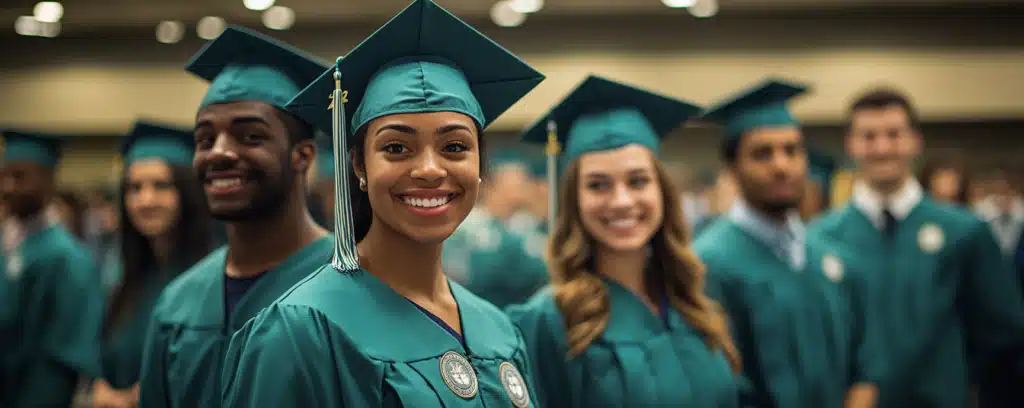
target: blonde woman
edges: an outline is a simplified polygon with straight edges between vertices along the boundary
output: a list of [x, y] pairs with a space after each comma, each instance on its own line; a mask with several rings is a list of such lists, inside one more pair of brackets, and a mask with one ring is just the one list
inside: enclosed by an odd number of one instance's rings
[[714, 408], [739, 406], [735, 373], [741, 364], [719, 308], [703, 294], [703, 267], [691, 251], [677, 191], [657, 158], [659, 140], [700, 108], [592, 75], [523, 138], [529, 141], [545, 140], [544, 131], [569, 130], [561, 135], [566, 147], [557, 218], [549, 247], [549, 269], [554, 283], [525, 304], [508, 309], [508, 313], [524, 333], [540, 407], [636, 407], [659, 406]]

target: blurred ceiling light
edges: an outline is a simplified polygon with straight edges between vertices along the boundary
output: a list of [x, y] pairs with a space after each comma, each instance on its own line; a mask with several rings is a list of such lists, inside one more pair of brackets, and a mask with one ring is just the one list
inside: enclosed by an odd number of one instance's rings
[[226, 29], [226, 23], [223, 18], [212, 16], [206, 16], [199, 20], [197, 27], [197, 35], [201, 38], [207, 40], [212, 40], [221, 34]]
[[63, 15], [64, 10], [62, 4], [58, 2], [38, 2], [33, 11], [35, 19], [40, 22], [47, 23], [55, 23], [60, 21]]
[[172, 44], [177, 43], [183, 39], [185, 32], [185, 26], [182, 22], [176, 21], [163, 21], [157, 25], [155, 34], [158, 42], [165, 44]]
[[15, 32], [20, 35], [27, 36], [35, 36], [40, 30], [39, 26], [42, 25], [32, 16], [19, 16], [15, 22]]
[[502, 0], [493, 5], [490, 11], [490, 16], [495, 24], [501, 27], [516, 27], [522, 24], [526, 19], [526, 14], [517, 11], [512, 8], [509, 0]]
[[662, 0], [662, 3], [666, 6], [672, 8], [687, 8], [695, 5], [699, 0]]
[[20, 35], [27, 36], [48, 37], [52, 38], [58, 36], [61, 30], [61, 24], [58, 22], [42, 22], [31, 16], [19, 16], [15, 22], [15, 32]]
[[542, 9], [544, 5], [544, 0], [508, 0], [509, 5], [511, 9], [519, 13], [534, 13]]
[[274, 6], [264, 12], [262, 16], [262, 22], [267, 28], [275, 30], [286, 30], [291, 28], [295, 21], [295, 12], [290, 8], [282, 6]]
[[697, 0], [688, 10], [692, 16], [699, 18], [707, 18], [712, 17], [718, 13], [718, 0]]
[[245, 7], [251, 10], [260, 11], [267, 10], [275, 4], [275, 0], [242, 0]]
[[61, 30], [61, 22], [40, 22], [40, 30], [38, 36], [52, 38], [56, 37], [60, 34]]

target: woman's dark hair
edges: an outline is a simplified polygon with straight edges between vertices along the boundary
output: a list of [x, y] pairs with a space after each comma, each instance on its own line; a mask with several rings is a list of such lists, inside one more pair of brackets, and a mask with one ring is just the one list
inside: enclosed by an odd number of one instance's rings
[[[352, 207], [354, 239], [356, 243], [361, 242], [368, 232], [373, 219], [373, 214], [369, 199], [368, 193], [360, 189], [358, 176], [350, 170], [348, 183], [350, 187], [349, 192]], [[367, 134], [367, 126], [364, 125], [349, 142], [350, 157], [358, 157], [365, 163], [365, 141]], [[481, 179], [486, 177], [487, 158], [485, 138], [481, 128], [477, 127], [480, 170]], [[342, 203], [335, 203], [336, 207]]]
[[72, 191], [61, 191], [57, 193], [58, 198], [68, 206], [71, 212], [72, 219], [70, 224], [65, 227], [76, 237], [80, 240], [84, 239], [84, 216], [86, 209], [86, 202], [80, 198], [79, 195]]
[[[171, 232], [173, 236], [168, 259], [172, 261], [171, 269], [187, 267], [197, 262], [209, 253], [213, 247], [213, 220], [210, 215], [202, 188], [191, 167], [176, 165], [170, 165], [174, 186], [179, 195], [179, 217], [173, 224]], [[119, 229], [120, 253], [122, 264], [123, 277], [120, 285], [114, 292], [104, 324], [104, 333], [107, 333], [131, 315], [142, 295], [148, 274], [165, 273], [158, 264], [149, 241], [129, 220], [125, 204], [126, 176], [122, 174], [122, 184], [118, 194], [118, 204], [121, 221]]]
[[955, 199], [957, 204], [965, 205], [969, 202], [970, 186], [970, 175], [966, 166], [963, 161], [952, 157], [941, 157], [927, 160], [922, 167], [918, 175], [918, 179], [925, 191], [930, 193], [934, 176], [941, 171], [947, 170], [951, 170], [959, 174], [960, 184]]

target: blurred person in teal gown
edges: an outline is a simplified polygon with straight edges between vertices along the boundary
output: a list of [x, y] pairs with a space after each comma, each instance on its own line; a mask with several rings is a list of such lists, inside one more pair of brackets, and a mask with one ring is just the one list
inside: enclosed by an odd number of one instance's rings
[[549, 247], [552, 284], [525, 303], [506, 310], [523, 332], [537, 385], [538, 406], [569, 408], [670, 406], [674, 407], [731, 408], [740, 406], [736, 374], [741, 362], [728, 332], [726, 318], [704, 292], [702, 265], [691, 250], [679, 194], [658, 160], [660, 140], [700, 111], [700, 107], [597, 76], [590, 76], [524, 134], [524, 141], [550, 145], [565, 146], [557, 218]]
[[543, 79], [543, 75], [430, 0], [417, 0], [341, 59], [290, 103], [289, 108], [321, 130], [333, 130], [337, 158], [336, 256], [251, 321], [232, 338], [224, 365], [224, 406], [229, 408], [294, 407], [316, 408], [411, 407], [535, 407], [531, 374], [522, 337], [500, 310], [447, 277], [441, 263], [444, 243], [475, 206], [486, 157], [484, 129]]
[[855, 258], [856, 264], [847, 266], [863, 271], [861, 284], [855, 286], [865, 300], [854, 311], [879, 338], [876, 353], [883, 356], [873, 371], [880, 374], [878, 404], [880, 408], [924, 407], [931, 408], [959, 408], [969, 405], [969, 380], [978, 379], [984, 396], [992, 378], [1009, 381], [1012, 397], [1005, 402], [1024, 407], [1024, 351], [1024, 298], [1008, 258], [1003, 255], [988, 225], [964, 208], [940, 202], [928, 196], [914, 176], [913, 165], [925, 145], [919, 119], [908, 97], [892, 89], [875, 89], [857, 98], [850, 108], [850, 120], [845, 139], [847, 153], [855, 163], [857, 173], [850, 200], [813, 223], [810, 229], [843, 245]]
[[99, 342], [104, 302], [104, 295], [95, 258], [89, 249], [60, 224], [50, 204], [54, 198], [56, 167], [61, 155], [62, 139], [30, 132], [4, 131], [3, 167], [0, 173], [3, 201], [10, 215], [3, 225], [2, 243], [8, 307], [11, 319], [4, 334], [0, 378], [0, 405], [6, 408], [65, 407], [71, 404], [80, 376], [95, 377], [99, 370]]
[[[847, 254], [828, 241], [807, 233], [800, 208], [805, 204], [807, 188], [828, 177], [826, 158], [809, 153], [799, 124], [787, 106], [788, 102], [808, 90], [806, 85], [769, 78], [709, 108], [700, 119], [724, 125], [721, 152], [723, 163], [737, 184], [740, 194], [727, 213], [704, 230], [693, 246], [707, 268], [708, 292], [725, 307], [744, 362], [744, 377], [749, 385], [742, 393], [744, 407], [844, 408], [873, 406], [877, 392], [875, 381], [860, 360], [872, 357], [866, 329], [853, 318], [847, 287], [853, 274]], [[821, 196], [811, 198], [821, 203]]]
[[140, 374], [140, 406], [148, 408], [173, 407], [215, 408], [219, 405], [221, 365], [229, 337], [251, 318], [309, 274], [311, 269], [329, 260], [333, 249], [333, 239], [309, 214], [307, 177], [318, 155], [311, 125], [285, 110], [285, 103], [328, 66], [302, 51], [254, 31], [232, 25], [195, 55], [185, 69], [211, 83], [197, 110], [193, 134], [193, 170], [200, 181], [212, 217], [226, 226], [227, 244], [210, 253], [167, 285], [154, 306]]
[[119, 232], [121, 280], [111, 296], [103, 327], [102, 360], [102, 375], [93, 382], [91, 392], [92, 406], [98, 408], [136, 407], [139, 402], [138, 384], [145, 340], [155, 303], [165, 285], [213, 249], [212, 220], [200, 185], [191, 166], [193, 150], [191, 133], [155, 123], [139, 121], [126, 139], [121, 150], [124, 166], [118, 203], [122, 221]]

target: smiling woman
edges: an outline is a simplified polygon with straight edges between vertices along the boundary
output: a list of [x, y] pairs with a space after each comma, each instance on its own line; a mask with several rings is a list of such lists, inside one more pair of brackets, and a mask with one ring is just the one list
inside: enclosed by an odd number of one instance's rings
[[322, 130], [333, 130], [336, 161], [335, 230], [338, 236], [334, 259], [253, 319], [232, 340], [225, 358], [224, 407], [350, 407], [449, 406], [528, 407], [534, 398], [523, 339], [502, 312], [447, 278], [441, 267], [442, 244], [473, 209], [481, 180], [482, 130], [541, 81], [544, 76], [431, 1], [417, 0], [338, 62], [289, 103], [290, 111]]
[[592, 75], [523, 135], [526, 141], [552, 144], [555, 138], [566, 146], [562, 159], [565, 169], [559, 195], [558, 218], [548, 248], [553, 285], [522, 304], [507, 311], [523, 332], [537, 383], [538, 406], [576, 408], [599, 406], [658, 406], [732, 408], [738, 405], [737, 385], [732, 372], [739, 369], [739, 359], [718, 306], [705, 295], [703, 267], [690, 248], [678, 193], [657, 157], [661, 139], [699, 111], [698, 106]]

